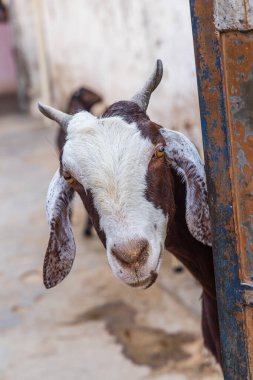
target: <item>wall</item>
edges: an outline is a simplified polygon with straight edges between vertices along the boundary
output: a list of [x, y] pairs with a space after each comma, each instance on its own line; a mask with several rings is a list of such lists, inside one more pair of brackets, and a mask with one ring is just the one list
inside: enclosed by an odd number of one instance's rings
[[[104, 95], [106, 105], [117, 100], [130, 98], [141, 85], [153, 67], [156, 59], [161, 58], [164, 64], [164, 78], [157, 91], [153, 94], [149, 109], [150, 116], [157, 122], [168, 127], [186, 131], [200, 148], [199, 117], [192, 38], [188, 0], [169, 1], [165, 0], [91, 0], [27, 0], [26, 4], [41, 1], [43, 26], [43, 42], [47, 59], [47, 74], [44, 78], [43, 83], [47, 80], [51, 90], [51, 103], [64, 109], [70, 92], [82, 85], [89, 87]], [[36, 95], [31, 97], [32, 102], [36, 102], [42, 94], [32, 88], [30, 92]], [[32, 20], [25, 20], [29, 23], [31, 28]], [[41, 56], [38, 60], [40, 68]], [[22, 0], [13, 0], [17, 3]], [[27, 50], [29, 45], [26, 40]], [[36, 66], [31, 69], [36, 71]]]

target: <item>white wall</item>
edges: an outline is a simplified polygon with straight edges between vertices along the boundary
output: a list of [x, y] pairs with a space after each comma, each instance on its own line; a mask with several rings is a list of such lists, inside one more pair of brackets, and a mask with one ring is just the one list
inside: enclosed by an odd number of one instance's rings
[[[32, 0], [25, 0], [30, 2], [40, 1], [43, 7], [43, 26], [50, 86], [52, 90], [52, 104], [64, 109], [69, 93], [81, 85], [87, 86], [104, 96], [106, 104], [122, 99], [129, 99], [141, 85], [153, 67], [156, 59], [162, 58], [165, 70], [163, 81], [152, 97], [149, 109], [149, 115], [157, 122], [168, 127], [187, 131], [200, 148], [199, 116], [189, 6], [189, 0]], [[37, 102], [36, 96], [31, 99]]]

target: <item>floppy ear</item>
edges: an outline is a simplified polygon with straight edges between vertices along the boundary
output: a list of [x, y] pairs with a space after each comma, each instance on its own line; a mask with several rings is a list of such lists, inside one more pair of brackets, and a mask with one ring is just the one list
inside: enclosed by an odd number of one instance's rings
[[83, 88], [81, 90], [80, 88], [80, 93], [79, 95], [83, 104], [84, 108], [88, 110], [94, 105], [97, 103], [102, 101], [102, 98], [97, 94], [90, 90]]
[[211, 246], [211, 232], [208, 201], [207, 196], [206, 177], [203, 163], [196, 148], [186, 136], [178, 132], [163, 128], [160, 131], [164, 138], [166, 143], [165, 149], [167, 160], [177, 173], [182, 179], [186, 186], [186, 213], [185, 217], [188, 228], [193, 237], [204, 244]]
[[49, 186], [46, 206], [47, 216], [51, 231], [48, 245], [44, 261], [43, 274], [43, 278], [45, 287], [50, 288], [55, 286], [63, 280], [67, 276], [71, 269], [75, 256], [76, 249], [73, 234], [71, 229], [69, 216], [71, 207], [71, 201], [73, 197], [74, 191], [67, 183], [57, 170]]

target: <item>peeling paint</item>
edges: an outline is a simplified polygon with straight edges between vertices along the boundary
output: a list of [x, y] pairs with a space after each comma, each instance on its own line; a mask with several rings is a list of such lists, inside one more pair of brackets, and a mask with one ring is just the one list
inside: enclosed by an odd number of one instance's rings
[[[234, 32], [226, 33], [223, 37], [223, 44], [226, 57], [224, 61], [224, 68], [226, 72], [227, 82], [228, 110], [230, 123], [229, 128], [230, 144], [232, 155], [231, 159], [232, 163], [231, 178], [233, 186], [233, 190], [235, 206], [235, 215], [237, 223], [237, 240], [238, 254], [240, 263], [239, 270], [241, 282], [249, 284], [253, 282], [253, 195], [253, 127], [253, 67], [252, 63], [253, 59], [253, 31], [245, 33], [240, 33]], [[238, 59], [244, 54], [245, 58], [241, 63], [239, 70], [237, 65]], [[234, 94], [236, 88], [236, 97]]]
[[253, 292], [251, 291], [245, 291], [244, 294], [244, 300], [246, 305], [253, 306]]
[[[253, 281], [253, 216], [251, 215], [249, 215], [249, 219], [243, 222], [242, 221], [241, 227], [245, 229], [245, 233], [247, 238], [246, 243], [246, 250], [245, 255], [246, 255], [245, 259], [246, 261], [246, 265], [249, 271], [248, 278], [251, 281]], [[252, 293], [252, 298], [253, 296], [253, 291]]]
[[[253, 323], [253, 308], [251, 307], [247, 307], [246, 310], [245, 314], [246, 320], [246, 325], [248, 329], [252, 329]], [[248, 343], [249, 349], [249, 364], [250, 368], [253, 368], [253, 336], [251, 336]]]
[[243, 173], [244, 169], [245, 164], [246, 165], [250, 167], [250, 165], [247, 159], [246, 159], [244, 151], [241, 149], [237, 152], [238, 164], [240, 167], [240, 169]]
[[245, 129], [245, 138], [246, 140], [249, 136], [253, 136], [253, 66], [252, 64], [250, 74], [248, 80], [242, 83], [241, 88], [240, 96], [234, 97], [229, 97], [232, 104], [232, 108], [231, 110], [235, 119], [240, 121], [244, 123]]
[[238, 57], [237, 62], [238, 65], [242, 63], [245, 59], [245, 55], [242, 55]]

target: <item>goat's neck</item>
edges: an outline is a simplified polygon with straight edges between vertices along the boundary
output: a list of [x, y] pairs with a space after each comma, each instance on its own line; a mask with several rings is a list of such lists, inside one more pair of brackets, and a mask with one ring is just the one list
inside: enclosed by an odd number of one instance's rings
[[185, 219], [185, 201], [186, 191], [185, 186], [177, 175], [173, 171], [174, 184], [175, 189], [174, 194], [176, 206], [176, 210], [174, 219], [168, 227], [166, 239], [165, 243], [166, 249], [176, 256], [188, 269], [192, 274], [200, 283], [207, 294], [209, 294], [212, 298], [216, 298], [215, 283], [213, 263], [212, 248], [209, 247], [197, 241], [189, 232]]

